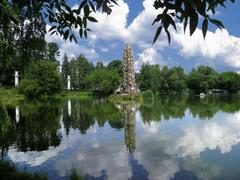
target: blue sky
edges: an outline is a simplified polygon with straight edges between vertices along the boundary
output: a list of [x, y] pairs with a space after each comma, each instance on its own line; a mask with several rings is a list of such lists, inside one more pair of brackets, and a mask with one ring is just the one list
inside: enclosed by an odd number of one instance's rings
[[[64, 41], [60, 38], [56, 36], [45, 35], [48, 42], [53, 41], [59, 45], [61, 52], [61, 56], [57, 58], [61, 61], [64, 53], [71, 57], [76, 57], [81, 54], [85, 55], [88, 59], [94, 63], [100, 60], [106, 64], [112, 60], [117, 59], [122, 59], [122, 53], [124, 44], [128, 42], [132, 43], [134, 50], [135, 67], [138, 71], [143, 63], [158, 64], [161, 66], [165, 65], [170, 66], [182, 66], [186, 71], [190, 71], [194, 67], [201, 65], [208, 65], [213, 67], [220, 71], [224, 71], [231, 70], [240, 72], [240, 24], [237, 20], [240, 14], [239, 8], [240, 2], [238, 1], [234, 4], [227, 3], [227, 8], [219, 8], [217, 11], [217, 18], [222, 20], [226, 28], [222, 32], [213, 26], [210, 27], [206, 39], [203, 41], [201, 29], [197, 29], [193, 36], [190, 38], [188, 31], [185, 35], [182, 30], [182, 26], [178, 23], [178, 31], [171, 30], [172, 42], [168, 45], [165, 33], [161, 34], [160, 39], [152, 46], [152, 41], [157, 26], [152, 26], [151, 23], [158, 12], [152, 6], [154, 0], [118, 0], [119, 6], [115, 6], [111, 15], [109, 16], [99, 13], [95, 15], [99, 22], [89, 25], [94, 32], [90, 33], [88, 40], [80, 40], [78, 44], [72, 42]], [[77, 0], [67, 1], [72, 6], [80, 2]]]

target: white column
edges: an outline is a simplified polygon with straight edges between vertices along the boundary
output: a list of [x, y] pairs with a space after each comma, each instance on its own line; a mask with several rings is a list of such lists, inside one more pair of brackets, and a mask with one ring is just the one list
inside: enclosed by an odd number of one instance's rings
[[16, 106], [15, 109], [15, 119], [17, 123], [18, 123], [20, 119], [19, 110], [19, 106]]
[[15, 71], [15, 87], [17, 87], [19, 83], [19, 76], [18, 71]]
[[71, 116], [71, 100], [68, 100], [68, 116]]
[[69, 75], [68, 74], [67, 81], [67, 89], [70, 90], [71, 88], [71, 79]]

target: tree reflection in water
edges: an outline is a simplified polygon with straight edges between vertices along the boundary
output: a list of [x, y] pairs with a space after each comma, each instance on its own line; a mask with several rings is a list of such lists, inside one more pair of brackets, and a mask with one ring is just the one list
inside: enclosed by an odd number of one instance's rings
[[13, 133], [16, 129], [15, 123], [11, 120], [7, 112], [6, 107], [2, 105], [1, 100], [0, 103], [0, 146], [1, 154], [1, 158], [2, 160], [5, 154], [6, 156], [7, 150], [8, 152], [9, 146], [13, 143], [15, 136], [15, 134]]
[[136, 113], [138, 108], [138, 104], [131, 102], [132, 103], [128, 103], [116, 104], [116, 106], [120, 111], [122, 115], [124, 124], [124, 134], [125, 144], [128, 152], [129, 152], [132, 154], [134, 152], [136, 145], [136, 134], [135, 130], [136, 120]]
[[158, 121], [171, 119], [176, 118], [183, 118], [188, 109], [194, 117], [198, 117], [201, 119], [208, 119], [213, 117], [216, 113], [220, 111], [225, 112], [237, 112], [240, 108], [240, 103], [238, 95], [214, 95], [208, 96], [203, 99], [200, 99], [199, 96], [195, 96], [181, 95], [176, 94], [174, 95], [163, 95], [152, 99], [148, 99], [143, 102], [139, 108], [142, 116], [145, 123], [154, 121]]
[[[181, 167], [204, 179], [207, 177], [217, 177], [225, 163], [223, 160], [219, 166], [216, 160], [209, 161], [202, 158], [202, 153], [207, 153], [207, 148], [223, 157], [231, 153], [233, 146], [239, 144], [239, 114], [240, 102], [238, 96], [208, 96], [203, 99], [193, 96], [175, 95], [169, 96], [165, 95], [145, 100], [141, 105], [135, 104], [114, 104], [104, 99], [80, 100], [68, 100], [60, 102], [54, 102], [30, 103], [25, 102], [19, 105], [19, 115], [15, 108], [7, 107], [9, 117], [8, 121], [2, 120], [3, 114], [7, 114], [5, 106], [0, 107], [1, 111], [5, 113], [0, 113], [1, 117], [1, 127], [10, 127], [3, 129], [9, 131], [1, 131], [1, 151], [6, 153], [9, 149], [8, 157], [13, 161], [17, 163], [25, 163], [31, 166], [36, 166], [47, 167], [58, 172], [62, 177], [70, 169], [73, 161], [91, 177], [103, 177], [102, 171], [106, 172], [103, 176], [114, 177], [118, 175], [119, 179], [125, 179], [128, 177], [135, 177], [141, 172], [145, 171], [145, 177], [153, 178], [166, 177], [165, 179], [176, 177], [184, 174], [179, 174]], [[15, 121], [19, 116], [19, 121]], [[203, 174], [202, 170], [207, 173]]]
[[[8, 107], [8, 116], [7, 120], [12, 125], [7, 128], [6, 127], [6, 122], [4, 125], [4, 121], [1, 120], [1, 125], [6, 132], [11, 126], [9, 131], [9, 135], [3, 135], [6, 137], [1, 136], [4, 141], [8, 142], [8, 147], [13, 144], [17, 147], [19, 151], [27, 152], [28, 151], [42, 151], [46, 150], [51, 146], [55, 147], [59, 145], [61, 140], [61, 134], [58, 133], [58, 129], [60, 128], [60, 124], [59, 120], [60, 118], [60, 114], [59, 107], [54, 103], [46, 102], [48, 103], [24, 103], [19, 106], [21, 107], [12, 108]], [[2, 146], [7, 143], [1, 143], [1, 147]]]

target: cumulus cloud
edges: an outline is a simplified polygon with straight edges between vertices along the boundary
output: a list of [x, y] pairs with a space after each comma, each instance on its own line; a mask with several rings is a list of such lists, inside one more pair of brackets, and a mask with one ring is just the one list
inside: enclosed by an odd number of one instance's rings
[[[240, 66], [240, 62], [238, 59], [240, 56], [240, 38], [230, 35], [227, 30], [222, 30], [224, 31], [217, 30], [213, 32], [208, 31], [206, 39], [203, 39], [201, 30], [198, 27], [193, 36], [190, 37], [188, 31], [184, 34], [182, 26], [178, 24], [178, 31], [176, 32], [172, 29], [170, 30], [172, 35], [172, 41], [170, 47], [168, 45], [165, 33], [163, 32], [154, 46], [152, 46], [153, 35], [155, 34], [156, 26], [152, 26], [152, 22], [159, 12], [153, 6], [154, 0], [146, 0], [142, 1], [143, 5], [143, 10], [134, 18], [132, 22], [128, 23], [128, 19], [130, 8], [124, 0], [118, 0], [118, 6], [114, 5], [112, 14], [108, 16], [99, 12], [94, 15], [98, 21], [98, 23], [90, 23], [89, 26], [94, 31], [89, 33], [89, 37], [86, 42], [81, 43], [81, 45], [63, 41], [60, 37], [47, 35], [46, 40], [57, 42], [62, 52], [61, 56], [57, 59], [62, 59], [63, 54], [65, 52], [71, 56], [77, 56], [80, 54], [84, 54], [89, 59], [94, 61], [100, 57], [101, 53], [109, 53], [115, 50], [119, 51], [119, 49], [114, 49], [113, 44], [123, 44], [127, 42], [131, 43], [136, 47], [135, 66], [137, 70], [141, 67], [142, 63], [148, 62], [167, 65], [170, 57], [177, 61], [178, 57], [171, 57], [171, 53], [163, 58], [162, 52], [166, 50], [169, 47], [173, 49], [186, 61], [191, 58], [198, 65], [202, 64], [232, 68], [239, 70]], [[96, 44], [100, 42], [105, 45], [98, 48]]]
[[[46, 36], [46, 40], [49, 42], [52, 41], [57, 43], [60, 47], [61, 55], [58, 59], [61, 60], [65, 52], [70, 56], [75, 57], [82, 53], [87, 57], [92, 60], [98, 59], [99, 55], [96, 51], [96, 42], [101, 41], [109, 41], [112, 43], [120, 42], [124, 43], [129, 42], [136, 46], [140, 48], [139, 52], [137, 53], [136, 60], [136, 67], [139, 68], [141, 64], [147, 61], [158, 63], [158, 59], [162, 61], [161, 53], [157, 50], [160, 48], [167, 45], [166, 41], [162, 41], [158, 46], [152, 46], [152, 37], [155, 30], [152, 26], [152, 22], [157, 13], [153, 6], [153, 0], [144, 0], [143, 3], [144, 10], [134, 19], [132, 23], [128, 25], [127, 23], [129, 11], [129, 7], [127, 3], [122, 0], [118, 0], [118, 6], [114, 5], [112, 9], [113, 9], [112, 14], [109, 16], [100, 12], [96, 12], [95, 16], [99, 23], [90, 23], [90, 28], [94, 31], [90, 33], [89, 32], [88, 47], [86, 42], [84, 45], [75, 44], [68, 41], [65, 41], [61, 38], [55, 35], [50, 36], [49, 32]], [[109, 43], [105, 43], [107, 47], [100, 48], [99, 51], [106, 53], [110, 49], [114, 48]], [[146, 55], [150, 55], [147, 60], [143, 59]], [[47, 29], [51, 28], [48, 25]]]
[[238, 58], [240, 57], [240, 39], [236, 37], [229, 34], [227, 30], [223, 29], [222, 31], [218, 29], [214, 32], [207, 31], [207, 35], [205, 41], [202, 35], [202, 31], [198, 28], [196, 30], [194, 34], [190, 37], [188, 31], [184, 34], [182, 26], [178, 24], [179, 29], [180, 30], [176, 32], [172, 31], [173, 42], [178, 49], [179, 49], [179, 53], [183, 56], [187, 58], [200, 57], [205, 58], [209, 61], [215, 64], [220, 64], [236, 68], [240, 68], [240, 62]]
[[[194, 157], [198, 157], [202, 151], [203, 152], [207, 149], [216, 150], [214, 149], [219, 149], [221, 153], [226, 153], [231, 151], [232, 147], [240, 142], [240, 111], [233, 114], [222, 113], [218, 113], [209, 121], [196, 120], [192, 120], [188, 122], [187, 119], [181, 123], [177, 120], [173, 120], [170, 123], [166, 122], [157, 123], [157, 124], [153, 122], [147, 125], [143, 124], [142, 127], [146, 133], [142, 133], [147, 135], [142, 139], [146, 139], [157, 137], [162, 137], [157, 141], [166, 141], [171, 142], [164, 146], [165, 150], [169, 154], [176, 155], [179, 157], [185, 157], [189, 156]], [[177, 133], [173, 133], [167, 130], [169, 125], [174, 126]]]
[[128, 38], [129, 37], [129, 33], [126, 28], [127, 24], [127, 17], [129, 12], [129, 8], [127, 4], [123, 0], [119, 0], [118, 2], [118, 6], [116, 5], [113, 6], [112, 9], [113, 10], [110, 16], [105, 15], [107, 14], [103, 14], [100, 12], [98, 12], [94, 15], [98, 21], [98, 23], [91, 23], [89, 28], [93, 29], [93, 33], [91, 34], [95, 34], [97, 39], [101, 39], [109, 41], [112, 40], [124, 40]]
[[142, 52], [137, 54], [137, 61], [135, 63], [135, 68], [136, 70], [140, 70], [142, 64], [147, 64], [145, 63], [152, 64], [157, 64], [166, 65], [166, 63], [163, 59], [163, 57], [159, 51], [155, 48], [154, 47], [151, 47], [144, 49]]
[[[64, 54], [65, 53], [71, 58], [76, 58], [80, 55], [82, 54], [88, 58], [92, 60], [96, 60], [99, 56], [99, 55], [94, 48], [90, 47], [90, 46], [78, 44], [74, 42], [70, 42], [69, 40], [66, 41], [64, 40], [60, 37], [55, 34], [54, 35], [50, 35], [48, 32], [45, 37], [46, 41], [49, 42], [54, 42], [58, 44], [60, 52], [60, 56], [57, 57], [58, 60], [61, 61], [63, 60]], [[49, 27], [51, 26], [47, 25], [47, 30], [51, 28]]]

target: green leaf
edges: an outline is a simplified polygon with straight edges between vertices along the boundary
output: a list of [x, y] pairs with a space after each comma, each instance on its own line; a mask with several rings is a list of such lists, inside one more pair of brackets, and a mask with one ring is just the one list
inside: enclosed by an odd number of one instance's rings
[[174, 28], [176, 31], [176, 25], [174, 21], [170, 15], [168, 14], [166, 14], [166, 18], [167, 20]]
[[66, 40], [68, 38], [69, 34], [69, 30], [66, 30], [64, 33], [64, 39]]
[[56, 28], [56, 26], [52, 26], [49, 30], [49, 32]]
[[85, 6], [84, 7], [84, 16], [87, 17], [89, 16], [90, 12], [89, 6], [87, 5]]
[[86, 39], [87, 37], [87, 30], [84, 30], [84, 35]]
[[198, 23], [198, 15], [195, 11], [190, 17], [190, 36], [194, 33], [197, 27]]
[[81, 39], [83, 35], [83, 30], [84, 29], [80, 28], [79, 32]]
[[202, 24], [202, 31], [204, 39], [205, 39], [208, 27], [208, 20], [209, 19], [205, 18]]
[[91, 1], [89, 1], [89, 3], [91, 7], [91, 9], [95, 12], [96, 12], [95, 7]]
[[79, 9], [80, 10], [86, 5], [87, 1], [88, 0], [85, 0], [80, 4]]
[[162, 14], [161, 14], [157, 15], [157, 16], [154, 20], [152, 24], [153, 25], [155, 23], [160, 21], [162, 17]]
[[162, 26], [159, 26], [155, 34], [154, 40], [153, 41], [153, 45], [155, 43], [160, 34], [162, 30]]
[[221, 21], [214, 19], [209, 19], [211, 23], [215, 24], [219, 29], [225, 28], [224, 27], [224, 26]]
[[88, 19], [89, 21], [94, 22], [99, 22], [93, 17], [89, 16]]
[[166, 28], [165, 31], [167, 33], [168, 41], [169, 45], [171, 41], [171, 37], [169, 32]]
[[185, 17], [184, 24], [184, 32], [185, 34], [186, 30], [188, 22], [188, 17]]

